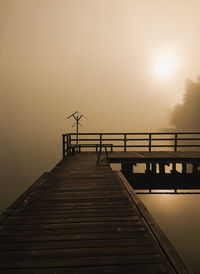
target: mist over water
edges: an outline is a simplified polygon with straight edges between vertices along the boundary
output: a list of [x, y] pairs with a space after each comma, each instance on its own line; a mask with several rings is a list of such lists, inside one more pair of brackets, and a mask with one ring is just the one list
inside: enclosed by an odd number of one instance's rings
[[[62, 157], [61, 134], [72, 131], [72, 121], [65, 119], [68, 115], [77, 110], [86, 115], [88, 119], [83, 121], [82, 132], [118, 132], [155, 131], [169, 127], [169, 116], [175, 105], [183, 103], [187, 110], [187, 105], [183, 100], [185, 79], [195, 79], [200, 73], [199, 68], [200, 58], [199, 54], [200, 42], [199, 36], [200, 22], [199, 12], [200, 8], [200, 2], [195, 0], [189, 1], [164, 1], [96, 0], [76, 1], [66, 0], [0, 0], [0, 7], [0, 117], [0, 212], [2, 212], [44, 172], [52, 169]], [[152, 196], [143, 199], [161, 223], [177, 224], [176, 220], [184, 220], [192, 225], [192, 229], [184, 230], [186, 234], [196, 235], [199, 224], [197, 219], [198, 213], [192, 210], [199, 208], [198, 197], [174, 197], [169, 199], [166, 207], [160, 206], [165, 199]], [[181, 60], [181, 68], [169, 79], [158, 79], [152, 75], [154, 64], [154, 57], [159, 50], [164, 51], [170, 49]], [[167, 227], [166, 232], [179, 236], [187, 226], [182, 222], [180, 227]], [[191, 246], [196, 240], [183, 239], [182, 243], [188, 244], [188, 253], [196, 260], [194, 250]], [[194, 220], [184, 218], [188, 203], [190, 212], [194, 216]], [[174, 119], [172, 124], [179, 129], [183, 129], [175, 123]], [[176, 218], [173, 214], [178, 211], [180, 218]], [[194, 128], [183, 127], [185, 130]], [[166, 214], [162, 214], [163, 207]]]
[[[151, 84], [148, 88], [142, 80], [144, 76], [143, 65], [141, 64], [142, 50], [139, 44], [134, 42], [139, 39], [133, 14], [136, 14], [135, 8], [129, 1], [125, 4], [121, 1], [87, 1], [55, 1], [51, 0], [35, 1], [20, 0], [22, 1], [1, 0], [0, 5], [0, 76], [0, 89], [1, 95], [0, 120], [1, 124], [0, 153], [1, 194], [0, 209], [4, 208], [28, 186], [45, 171], [50, 170], [61, 158], [61, 134], [72, 131], [72, 122], [65, 119], [68, 115], [77, 110], [79, 110], [89, 118], [83, 124], [85, 132], [98, 131], [122, 131], [151, 130], [166, 126], [166, 113], [171, 101], [169, 99], [166, 106], [166, 101], [162, 96], [152, 95], [150, 90], [154, 88]], [[140, 105], [144, 105], [149, 117], [144, 112]], [[142, 19], [138, 18], [138, 24], [142, 24]], [[152, 102], [157, 101], [156, 108]], [[145, 33], [141, 34], [145, 37]]]

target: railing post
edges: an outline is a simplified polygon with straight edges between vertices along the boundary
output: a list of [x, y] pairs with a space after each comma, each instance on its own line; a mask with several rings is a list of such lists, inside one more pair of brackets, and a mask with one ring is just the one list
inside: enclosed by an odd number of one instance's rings
[[69, 154], [73, 153], [72, 152], [71, 143], [71, 134], [69, 134], [68, 145], [69, 149], [67, 150], [69, 150]]
[[67, 133], [66, 138], [66, 154], [68, 154], [68, 140], [69, 138]]
[[187, 171], [187, 163], [182, 163], [182, 172], [184, 175]]
[[65, 134], [63, 134], [62, 137], [62, 141], [63, 155], [63, 160], [65, 157], [66, 146], [65, 139]]
[[124, 151], [126, 151], [126, 142], [127, 144], [126, 134], [124, 134]]
[[177, 135], [179, 134], [175, 133], [174, 142], [174, 150], [176, 153], [177, 149]]
[[149, 153], [151, 150], [151, 140], [152, 142], [151, 138], [152, 134], [150, 132], [149, 137]]
[[192, 172], [194, 174], [198, 173], [198, 168], [199, 164], [197, 163], [193, 163]]
[[102, 134], [98, 135], [100, 136], [100, 150], [102, 146]]

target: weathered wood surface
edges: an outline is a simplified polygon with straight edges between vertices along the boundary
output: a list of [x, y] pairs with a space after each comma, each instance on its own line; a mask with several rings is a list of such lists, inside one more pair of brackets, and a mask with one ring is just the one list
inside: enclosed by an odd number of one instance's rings
[[145, 163], [149, 161], [150, 162], [160, 162], [167, 163], [171, 162], [182, 163], [200, 163], [200, 151], [180, 151], [176, 152], [172, 151], [153, 151], [149, 152], [141, 151], [131, 151], [129, 152], [109, 152], [108, 155], [108, 159], [110, 163], [119, 163], [124, 161], [128, 162]]
[[[165, 237], [164, 247], [152, 231], [146, 221], [143, 213], [139, 210], [138, 203], [130, 193], [124, 183], [111, 169], [105, 162], [103, 158], [98, 166], [96, 162], [97, 153], [80, 153], [61, 161], [53, 170], [42, 177], [12, 205], [8, 209], [1, 217], [0, 230], [0, 273], [44, 274], [85, 273], [178, 273], [191, 273], [181, 260], [176, 262], [177, 252], [172, 247], [167, 245]], [[171, 249], [173, 251], [176, 256], [171, 260]], [[151, 218], [150, 226], [155, 226]]]

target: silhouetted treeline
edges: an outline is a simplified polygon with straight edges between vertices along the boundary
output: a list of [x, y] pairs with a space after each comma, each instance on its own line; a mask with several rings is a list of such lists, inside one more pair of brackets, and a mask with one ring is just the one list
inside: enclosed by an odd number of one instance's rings
[[188, 80], [186, 80], [185, 95], [184, 93], [183, 103], [175, 106], [171, 114], [170, 121], [173, 126], [178, 130], [189, 131], [200, 131], [200, 76], [199, 76], [196, 81]]

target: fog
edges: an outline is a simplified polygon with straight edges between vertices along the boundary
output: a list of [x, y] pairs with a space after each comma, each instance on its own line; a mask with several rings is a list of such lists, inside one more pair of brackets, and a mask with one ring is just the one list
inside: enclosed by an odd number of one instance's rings
[[[0, 209], [3, 209], [28, 186], [45, 171], [50, 170], [61, 158], [61, 133], [72, 131], [71, 125], [72, 121], [66, 119], [72, 112], [78, 110], [89, 118], [84, 121], [82, 131], [88, 132], [105, 131], [149, 131], [158, 130], [169, 126], [169, 111], [177, 104], [181, 102], [184, 91], [184, 82], [186, 78], [195, 79], [199, 74], [200, 54], [199, 56], [200, 41], [199, 37], [200, 21], [199, 15], [200, 1], [164, 1], [100, 0], [0, 0], [0, 47], [1, 133], [1, 186]], [[159, 50], [164, 51], [169, 48], [177, 56], [180, 66], [170, 78], [158, 78], [152, 74], [154, 63], [154, 57]]]

